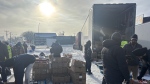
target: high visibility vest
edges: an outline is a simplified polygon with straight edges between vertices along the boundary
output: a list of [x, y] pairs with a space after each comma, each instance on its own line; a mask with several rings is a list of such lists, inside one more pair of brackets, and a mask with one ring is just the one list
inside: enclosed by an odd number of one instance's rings
[[9, 59], [12, 58], [12, 53], [10, 45], [7, 45], [8, 55], [9, 53]]
[[121, 46], [122, 48], [127, 44], [129, 43], [126, 41], [121, 41]]

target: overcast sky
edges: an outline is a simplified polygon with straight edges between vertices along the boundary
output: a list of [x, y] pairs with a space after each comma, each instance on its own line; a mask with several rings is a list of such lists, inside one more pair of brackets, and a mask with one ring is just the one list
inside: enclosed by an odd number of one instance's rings
[[[143, 16], [150, 16], [150, 9], [149, 11], [150, 1], [148, 0], [45, 0], [48, 1], [55, 7], [55, 12], [49, 16], [45, 16], [40, 12], [39, 8], [39, 4], [45, 1], [43, 0], [0, 0], [0, 35], [5, 35], [5, 31], [8, 30], [6, 31], [12, 32], [12, 35], [19, 35], [23, 32], [25, 31], [29, 31], [38, 32], [38, 24], [39, 26], [39, 32], [49, 32], [49, 33], [53, 32], [58, 33], [64, 31], [65, 33], [65, 35], [74, 35], [74, 33], [76, 33], [81, 30], [83, 24], [88, 14], [89, 9], [92, 7], [92, 4], [97, 3], [137, 3], [137, 16], [143, 14], [145, 15]], [[40, 26], [39, 24], [40, 22]]]

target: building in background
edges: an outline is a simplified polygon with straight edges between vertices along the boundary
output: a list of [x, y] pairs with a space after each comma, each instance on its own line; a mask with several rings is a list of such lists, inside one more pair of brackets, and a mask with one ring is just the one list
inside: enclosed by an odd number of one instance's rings
[[57, 36], [56, 33], [34, 33], [34, 45], [46, 45], [46, 40], [48, 39], [52, 39], [52, 38]]
[[55, 39], [62, 45], [73, 45], [75, 42], [75, 36], [57, 36], [53, 38]]

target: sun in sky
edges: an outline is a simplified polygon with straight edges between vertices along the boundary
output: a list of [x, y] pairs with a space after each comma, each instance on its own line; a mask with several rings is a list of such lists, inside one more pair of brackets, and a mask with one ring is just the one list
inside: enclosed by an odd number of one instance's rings
[[48, 2], [44, 2], [40, 4], [39, 3], [39, 8], [42, 14], [46, 16], [50, 16], [54, 11], [55, 13], [55, 8]]

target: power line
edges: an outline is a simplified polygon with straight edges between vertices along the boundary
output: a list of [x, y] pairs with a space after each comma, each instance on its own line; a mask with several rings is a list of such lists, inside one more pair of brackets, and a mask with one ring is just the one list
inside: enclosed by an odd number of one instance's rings
[[88, 16], [87, 16], [85, 21], [81, 29], [82, 32], [82, 28], [83, 29], [86, 22], [89, 16], [89, 13]]

